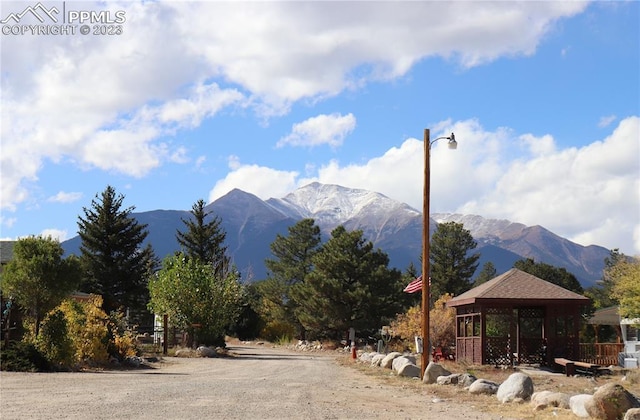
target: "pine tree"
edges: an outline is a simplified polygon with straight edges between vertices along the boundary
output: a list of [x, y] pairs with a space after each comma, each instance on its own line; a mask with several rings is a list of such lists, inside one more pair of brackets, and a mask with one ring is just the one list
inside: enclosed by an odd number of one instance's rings
[[471, 285], [470, 281], [477, 268], [480, 255], [476, 253], [468, 256], [469, 251], [476, 248], [477, 244], [468, 230], [464, 229], [463, 224], [452, 222], [439, 224], [431, 240], [430, 252], [431, 282], [431, 301], [435, 300], [445, 293], [449, 293], [456, 296], [470, 289]]
[[476, 277], [473, 286], [476, 287], [496, 277], [497, 271], [493, 263], [489, 261], [484, 264], [481, 271]]
[[150, 244], [143, 248], [142, 245], [148, 233], [145, 224], [140, 224], [130, 216], [135, 207], [121, 209], [125, 196], [116, 193], [113, 187], [107, 186], [100, 196], [96, 195], [89, 208], [83, 208], [85, 217], [79, 217], [78, 225], [81, 242], [81, 257], [85, 273], [82, 286], [83, 291], [99, 294], [103, 297], [103, 309], [108, 313], [126, 308], [143, 309], [148, 299], [147, 281], [150, 274], [154, 271], [158, 264]]
[[545, 263], [536, 263], [532, 258], [528, 258], [514, 262], [514, 267], [551, 283], [552, 283], [579, 294], [583, 294], [584, 290], [576, 277], [564, 268], [555, 267]]
[[296, 336], [304, 338], [304, 328], [295, 315], [297, 304], [291, 297], [291, 288], [295, 285], [304, 281], [305, 277], [311, 272], [313, 266], [312, 259], [319, 249], [321, 241], [320, 229], [315, 223], [313, 219], [303, 219], [288, 229], [289, 236], [277, 235], [276, 240], [269, 246], [275, 259], [265, 259], [265, 265], [269, 271], [267, 280], [260, 283], [259, 288], [262, 298], [262, 310], [265, 317], [270, 322], [290, 324], [295, 330]]
[[342, 225], [332, 231], [330, 239], [313, 258], [314, 270], [307, 275], [304, 282], [298, 283], [294, 289], [294, 298], [299, 306], [297, 312], [298, 318], [309, 332], [317, 338], [343, 339], [349, 328], [353, 327], [362, 336], [366, 334], [373, 335], [382, 325], [386, 325], [401, 310], [398, 297], [401, 292], [401, 272], [388, 268], [389, 257], [378, 249], [374, 250], [371, 242], [362, 238], [362, 231], [347, 232]]
[[226, 237], [226, 233], [221, 225], [222, 220], [217, 216], [213, 216], [209, 222], [204, 221], [213, 213], [205, 211], [205, 204], [204, 200], [200, 199], [192, 207], [191, 213], [192, 218], [188, 220], [182, 219], [182, 221], [187, 228], [186, 232], [177, 231], [176, 236], [178, 242], [183, 248], [186, 255], [190, 258], [194, 258], [204, 263], [212, 265], [215, 275], [224, 276], [230, 271], [230, 259], [227, 254], [227, 248], [224, 244]]

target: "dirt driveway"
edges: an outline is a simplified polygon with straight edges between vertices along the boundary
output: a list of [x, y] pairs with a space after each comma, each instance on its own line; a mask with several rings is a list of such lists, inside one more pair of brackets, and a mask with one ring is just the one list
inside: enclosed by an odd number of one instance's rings
[[361, 372], [338, 364], [334, 356], [318, 353], [303, 353], [257, 346], [238, 345], [228, 347], [234, 357], [206, 359], [166, 358], [149, 369], [91, 372], [57, 373], [24, 373], [2, 372], [0, 376], [0, 411], [2, 420], [17, 419], [316, 419], [495, 419], [500, 417], [479, 413], [476, 408], [449, 401], [435, 401], [415, 387], [391, 385]]

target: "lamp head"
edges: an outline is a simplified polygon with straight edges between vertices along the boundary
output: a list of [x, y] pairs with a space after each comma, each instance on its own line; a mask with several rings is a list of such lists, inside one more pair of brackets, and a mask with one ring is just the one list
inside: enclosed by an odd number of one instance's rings
[[454, 133], [451, 133], [450, 137], [449, 138], [448, 147], [453, 150], [457, 149], [457, 142], [456, 142]]

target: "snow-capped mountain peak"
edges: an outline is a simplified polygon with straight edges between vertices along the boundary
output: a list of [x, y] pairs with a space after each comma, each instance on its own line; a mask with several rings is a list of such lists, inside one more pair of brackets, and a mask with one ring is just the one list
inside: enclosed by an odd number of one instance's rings
[[319, 225], [339, 225], [366, 213], [370, 217], [376, 214], [380, 215], [399, 210], [403, 210], [415, 214], [420, 214], [407, 205], [391, 199], [382, 194], [366, 190], [346, 188], [338, 185], [324, 184], [314, 182], [298, 189], [280, 199], [268, 199], [269, 204], [286, 214], [293, 217], [314, 218]]

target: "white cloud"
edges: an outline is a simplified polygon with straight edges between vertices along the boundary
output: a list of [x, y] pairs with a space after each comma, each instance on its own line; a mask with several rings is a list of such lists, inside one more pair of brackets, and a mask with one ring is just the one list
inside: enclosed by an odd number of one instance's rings
[[344, 116], [337, 113], [328, 115], [322, 114], [293, 125], [291, 133], [279, 140], [276, 146], [281, 147], [286, 145], [297, 146], [305, 146], [312, 147], [327, 144], [334, 148], [341, 146], [345, 137], [355, 129], [356, 123], [356, 118], [350, 113]]
[[82, 198], [82, 192], [69, 192], [59, 191], [57, 194], [48, 198], [47, 201], [51, 202], [68, 203], [76, 201]]
[[603, 128], [608, 126], [616, 120], [618, 118], [614, 115], [609, 115], [611, 116], [607, 116], [601, 117], [598, 123], [598, 127]]
[[44, 229], [40, 234], [43, 238], [50, 237], [60, 242], [62, 242], [68, 239], [68, 233], [66, 230], [52, 229]]
[[236, 188], [255, 195], [262, 199], [267, 199], [273, 197], [281, 197], [297, 188], [296, 179], [299, 173], [295, 172], [282, 171], [258, 165], [244, 165], [240, 163], [236, 156], [229, 159], [229, 166], [232, 170], [225, 178], [217, 182], [209, 194], [209, 202], [214, 201]]
[[[84, 4], [84, 8], [126, 10], [124, 33], [116, 37], [98, 36], [22, 36], [2, 37], [2, 156], [0, 160], [2, 207], [11, 210], [27, 199], [45, 160], [73, 162], [84, 168], [98, 168], [140, 178], [176, 156], [160, 138], [178, 129], [191, 129], [226, 107], [251, 107], [262, 117], [285, 114], [294, 102], [302, 100], [316, 101], [376, 81], [385, 81], [405, 75], [414, 63], [433, 55], [451, 58], [468, 68], [508, 55], [531, 54], [555, 21], [584, 11], [586, 2], [529, 2], [521, 3], [463, 2], [408, 2], [399, 7], [393, 2], [349, 2], [328, 4], [323, 2], [258, 2], [249, 4], [228, 2], [113, 2]], [[425, 25], [425, 16], [439, 16]]]
[[[640, 117], [631, 117], [622, 121], [607, 138], [580, 148], [555, 149], [551, 136], [536, 137], [531, 134], [516, 135], [506, 127], [487, 132], [476, 120], [455, 122], [445, 121], [436, 125], [431, 138], [455, 132], [459, 148], [454, 151], [448, 149], [445, 141], [435, 142], [431, 149], [430, 202], [431, 212], [452, 211], [520, 222], [529, 225], [540, 225], [560, 235], [584, 245], [594, 244], [640, 253], [640, 146], [637, 140], [640, 136]], [[216, 184], [210, 195], [212, 201], [235, 187], [250, 192], [261, 198], [282, 197], [294, 189], [313, 181], [376, 191], [408, 204], [417, 209], [422, 210], [424, 154], [423, 141], [409, 137], [401, 145], [363, 163], [342, 163], [337, 160], [318, 168], [310, 166], [306, 169], [316, 173], [312, 176], [251, 165], [242, 165], [236, 160], [226, 178]], [[529, 154], [514, 160], [514, 151], [522, 148], [524, 138]]]

